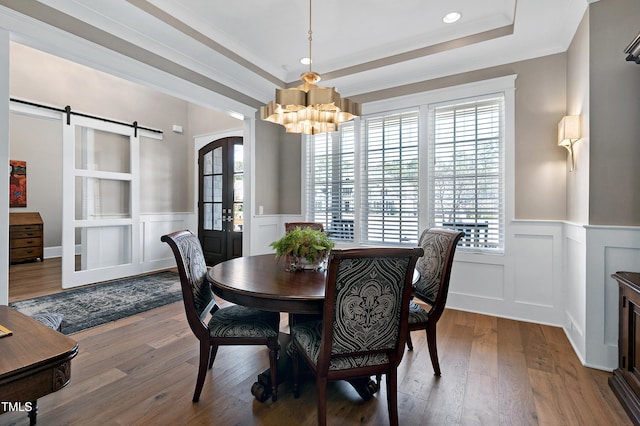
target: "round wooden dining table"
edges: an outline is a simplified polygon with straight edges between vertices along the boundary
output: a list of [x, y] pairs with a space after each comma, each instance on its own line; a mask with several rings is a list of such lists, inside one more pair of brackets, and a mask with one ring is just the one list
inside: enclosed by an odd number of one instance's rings
[[287, 312], [293, 314], [322, 314], [325, 288], [326, 271], [318, 271], [306, 270], [294, 272], [288, 272], [283, 259], [277, 261], [274, 254], [265, 254], [231, 259], [213, 266], [208, 272], [208, 278], [212, 286], [214, 293], [223, 299], [236, 304], [277, 312]]
[[[213, 291], [216, 295], [225, 300], [236, 304], [271, 311], [289, 313], [290, 326], [297, 318], [303, 318], [305, 314], [322, 314], [325, 291], [326, 270], [318, 271], [308, 270], [288, 272], [284, 260], [276, 260], [274, 253], [235, 258], [220, 263], [210, 268], [207, 275]], [[258, 375], [258, 380], [252, 387], [251, 392], [258, 401], [266, 401], [270, 395], [270, 377], [268, 370]], [[363, 399], [370, 399], [378, 390], [377, 384], [369, 378], [348, 380]], [[287, 350], [282, 350], [278, 370], [278, 383], [285, 381], [290, 372], [290, 361], [286, 354]], [[285, 348], [289, 341], [289, 336], [281, 333], [281, 346]], [[413, 283], [421, 276], [414, 270]]]
[[[289, 313], [289, 326], [304, 314], [322, 314], [325, 290], [326, 270], [316, 271], [311, 270], [288, 272], [283, 259], [278, 261], [274, 254], [267, 254], [234, 258], [218, 264], [209, 269], [208, 278], [214, 293], [224, 300], [240, 305], [271, 311]], [[287, 380], [291, 372], [291, 361], [285, 348], [288, 346], [290, 339], [288, 334], [280, 333], [281, 355], [278, 361], [278, 383]], [[252, 385], [251, 392], [258, 401], [263, 402], [270, 398], [271, 387], [269, 369], [258, 375], [257, 381]], [[375, 392], [374, 387], [367, 378], [366, 382], [358, 381], [352, 383], [363, 398], [370, 398]]]

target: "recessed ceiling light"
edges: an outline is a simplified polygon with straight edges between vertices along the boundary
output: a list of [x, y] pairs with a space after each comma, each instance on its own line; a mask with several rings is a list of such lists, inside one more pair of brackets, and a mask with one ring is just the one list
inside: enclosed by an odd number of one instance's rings
[[304, 65], [308, 65], [313, 61], [310, 58], [306, 57], [300, 59], [300, 63]]
[[457, 12], [452, 12], [448, 13], [442, 18], [443, 22], [448, 24], [457, 22], [461, 17], [461, 13]]

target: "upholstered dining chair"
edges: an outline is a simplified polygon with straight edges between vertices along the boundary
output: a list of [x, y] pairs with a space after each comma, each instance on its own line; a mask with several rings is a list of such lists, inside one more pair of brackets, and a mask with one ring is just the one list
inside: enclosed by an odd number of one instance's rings
[[420, 274], [420, 279], [414, 286], [414, 296], [428, 306], [426, 307], [411, 300], [409, 310], [409, 332], [407, 338], [407, 345], [409, 350], [413, 350], [410, 332], [418, 330], [426, 330], [427, 341], [432, 364], [436, 377], [441, 375], [437, 351], [436, 326], [444, 310], [448, 293], [450, 277], [455, 251], [459, 240], [464, 236], [464, 232], [450, 229], [436, 228], [429, 228], [422, 232], [419, 241], [419, 245], [424, 251], [424, 256], [418, 260], [416, 267]]
[[310, 228], [315, 229], [320, 231], [324, 231], [324, 227], [322, 223], [316, 222], [288, 222], [290, 223], [285, 223], [285, 232], [289, 232], [291, 230], [295, 229], [296, 227], [305, 228]]
[[277, 401], [277, 360], [279, 349], [278, 337], [280, 315], [276, 312], [268, 312], [237, 305], [221, 308], [217, 304], [209, 283], [206, 278], [207, 269], [199, 239], [189, 231], [185, 230], [171, 233], [161, 237], [161, 241], [166, 242], [172, 249], [178, 268], [187, 320], [192, 331], [200, 343], [199, 370], [192, 402], [198, 402], [204, 383], [207, 367], [211, 370], [219, 345], [264, 345], [268, 346], [273, 401]]
[[298, 323], [291, 328], [294, 397], [299, 397], [299, 359], [303, 358], [316, 376], [317, 398], [317, 417], [319, 425], [326, 425], [327, 393], [327, 381], [386, 374], [388, 412], [391, 425], [398, 425], [397, 394], [397, 367], [402, 358], [407, 334], [407, 320], [413, 272], [417, 259], [424, 253], [420, 247], [412, 248], [369, 248], [334, 250], [329, 255], [322, 320]]

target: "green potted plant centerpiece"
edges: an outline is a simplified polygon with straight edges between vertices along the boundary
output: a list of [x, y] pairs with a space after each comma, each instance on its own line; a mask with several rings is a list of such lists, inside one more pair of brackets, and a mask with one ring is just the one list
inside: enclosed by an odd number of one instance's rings
[[326, 265], [326, 260], [330, 251], [334, 247], [335, 243], [329, 238], [325, 232], [307, 227], [303, 228], [297, 227], [288, 232], [280, 239], [271, 243], [270, 246], [275, 249], [277, 259], [285, 257], [287, 265], [287, 270], [292, 271], [308, 269], [315, 270], [322, 270]]

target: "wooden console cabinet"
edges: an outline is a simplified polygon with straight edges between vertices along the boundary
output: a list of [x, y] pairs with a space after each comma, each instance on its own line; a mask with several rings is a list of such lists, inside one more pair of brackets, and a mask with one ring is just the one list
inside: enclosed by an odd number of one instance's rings
[[43, 222], [39, 213], [35, 212], [26, 212], [22, 213], [10, 213], [9, 236], [9, 259], [10, 263], [14, 263], [38, 260], [44, 260], [43, 255]]
[[640, 273], [628, 272], [617, 272], [611, 276], [618, 282], [619, 290], [619, 326], [618, 349], [618, 367], [609, 379], [609, 384], [635, 425], [640, 425]]

